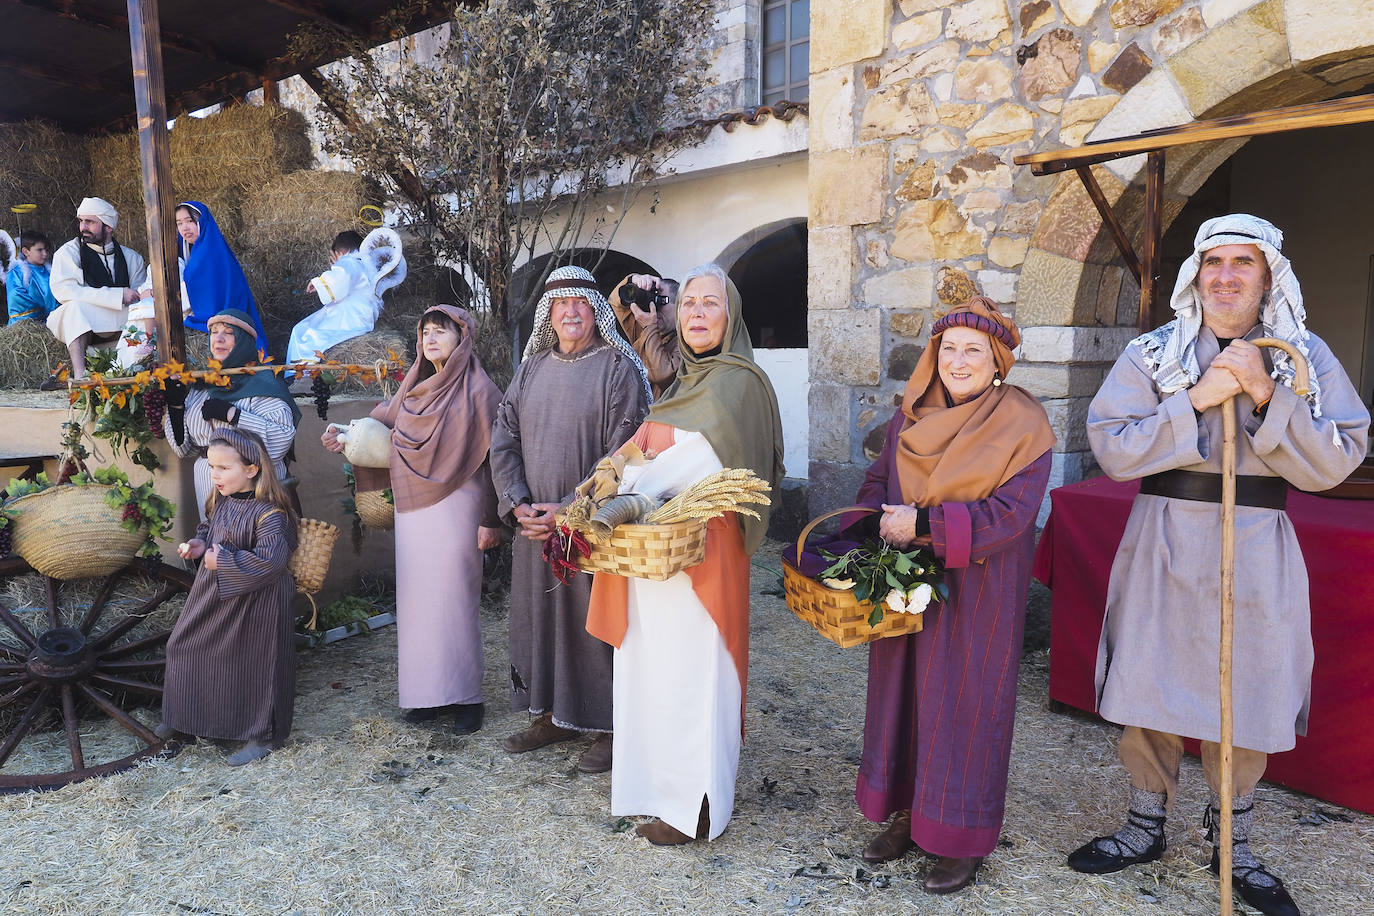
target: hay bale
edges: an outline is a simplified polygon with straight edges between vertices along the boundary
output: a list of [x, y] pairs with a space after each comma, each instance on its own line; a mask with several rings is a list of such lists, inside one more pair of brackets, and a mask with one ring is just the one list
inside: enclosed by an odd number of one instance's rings
[[[209, 206], [232, 248], [239, 248], [245, 228], [241, 213], [245, 195], [287, 172], [307, 166], [312, 158], [304, 117], [298, 112], [278, 106], [235, 105], [203, 118], [182, 115], [169, 133], [173, 189], [175, 200], [198, 200]], [[125, 244], [144, 252], [147, 247], [140, 160], [136, 133], [126, 133], [90, 139], [88, 146], [91, 168], [91, 192], [112, 202], [121, 214], [120, 237]]]
[[[75, 211], [91, 182], [90, 162], [84, 139], [38, 121], [0, 124], [0, 211], [5, 227], [16, 235], [18, 229], [37, 229], [50, 235], [56, 247], [75, 235]], [[22, 203], [33, 203], [38, 207], [32, 214], [13, 215], [8, 208]]]
[[202, 368], [207, 366], [210, 355], [209, 350], [209, 336], [206, 332], [202, 332], [188, 327], [184, 328], [185, 362], [188, 366]]
[[243, 243], [237, 253], [259, 307], [273, 356], [283, 356], [292, 326], [321, 307], [317, 296], [304, 292], [308, 281], [328, 268], [328, 248], [336, 233], [345, 229], [365, 230], [358, 220], [359, 209], [366, 203], [365, 182], [354, 172], [300, 170], [277, 177], [249, 191], [243, 203]]
[[49, 377], [69, 357], [66, 347], [51, 333], [44, 322], [26, 319], [0, 327], [0, 388], [32, 389]]
[[[410, 351], [413, 346], [413, 340], [408, 341], [400, 332], [389, 328], [378, 328], [371, 332], [346, 340], [324, 351], [325, 360], [333, 360], [346, 364], [373, 366], [378, 360], [389, 361], [389, 353], [395, 353], [402, 363], [403, 367], [408, 368], [414, 357]], [[393, 392], [396, 386], [393, 381], [388, 387], [377, 384], [364, 384], [355, 376], [350, 376], [347, 380], [336, 383], [331, 389], [336, 393], [367, 393], [379, 396]]]

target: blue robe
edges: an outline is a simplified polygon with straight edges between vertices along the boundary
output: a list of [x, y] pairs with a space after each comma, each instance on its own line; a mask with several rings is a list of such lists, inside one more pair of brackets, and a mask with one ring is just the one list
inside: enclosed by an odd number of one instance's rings
[[48, 314], [59, 307], [50, 290], [50, 269], [48, 265], [37, 266], [21, 261], [11, 267], [6, 278], [6, 292], [9, 322], [26, 319], [46, 320]]
[[185, 326], [206, 332], [208, 319], [227, 309], [239, 309], [250, 317], [257, 333], [258, 350], [267, 351], [267, 338], [254, 299], [241, 267], [207, 206], [197, 201], [187, 201], [181, 205], [193, 207], [199, 212], [200, 237], [188, 250], [184, 239], [179, 239], [179, 251], [185, 263], [182, 277], [191, 310], [185, 319]]

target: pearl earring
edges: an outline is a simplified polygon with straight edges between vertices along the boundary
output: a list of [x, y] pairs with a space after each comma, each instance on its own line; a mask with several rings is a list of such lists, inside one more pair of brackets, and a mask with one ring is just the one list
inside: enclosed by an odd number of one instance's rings
[[993, 387], [1000, 387], [1003, 383], [999, 373], [995, 373], [992, 383]]

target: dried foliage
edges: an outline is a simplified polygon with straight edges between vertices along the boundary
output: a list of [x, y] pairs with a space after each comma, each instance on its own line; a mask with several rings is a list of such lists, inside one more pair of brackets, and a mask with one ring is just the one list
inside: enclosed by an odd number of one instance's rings
[[[623, 176], [651, 174], [663, 154], [653, 140], [677, 104], [687, 104], [699, 91], [706, 64], [704, 43], [715, 7], [711, 0], [614, 0], [495, 0], [454, 10], [446, 48], [432, 64], [392, 63], [385, 53], [355, 45], [325, 102], [349, 120], [346, 125], [324, 106], [319, 118], [327, 152], [344, 156], [407, 202], [406, 217], [440, 263], [460, 265], [477, 291], [477, 310], [494, 318], [479, 348], [489, 368], [497, 355], [485, 348], [505, 340], [509, 327], [533, 302], [509, 302], [510, 282], [516, 260], [551, 251], [546, 270], [567, 261], [576, 247], [606, 248], [637, 191]], [[623, 189], [619, 211], [608, 212], [595, 197], [617, 181]], [[309, 31], [296, 37], [306, 51], [326, 40], [335, 45], [348, 37]]]

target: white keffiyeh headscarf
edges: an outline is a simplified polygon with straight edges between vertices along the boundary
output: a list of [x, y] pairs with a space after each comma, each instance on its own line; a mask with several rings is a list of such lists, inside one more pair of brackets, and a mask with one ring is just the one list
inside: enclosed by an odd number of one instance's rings
[[[1272, 276], [1271, 289], [1265, 292], [1261, 303], [1260, 320], [1265, 335], [1291, 342], [1310, 363], [1302, 293], [1289, 261], [1281, 252], [1283, 232], [1267, 221], [1249, 214], [1232, 214], [1205, 221], [1195, 236], [1194, 253], [1182, 264], [1170, 302], [1176, 319], [1131, 341], [1140, 349], [1158, 387], [1165, 395], [1194, 385], [1202, 375], [1196, 353], [1196, 339], [1203, 325], [1203, 309], [1195, 282], [1205, 251], [1225, 245], [1254, 245], [1264, 253]], [[1283, 350], [1272, 350], [1273, 379], [1292, 389], [1296, 372], [1291, 358]], [[1321, 417], [1320, 389], [1315, 372], [1310, 372], [1310, 390], [1306, 398], [1315, 417]]]
[[523, 359], [557, 346], [558, 338], [552, 323], [551, 309], [554, 299], [569, 297], [585, 298], [593, 308], [596, 326], [603, 340], [628, 358], [639, 374], [647, 403], [653, 402], [647, 371], [638, 355], [620, 333], [615, 313], [605, 296], [600, 292], [591, 273], [581, 267], [565, 266], [551, 272], [536, 308], [532, 333], [523, 351]]

